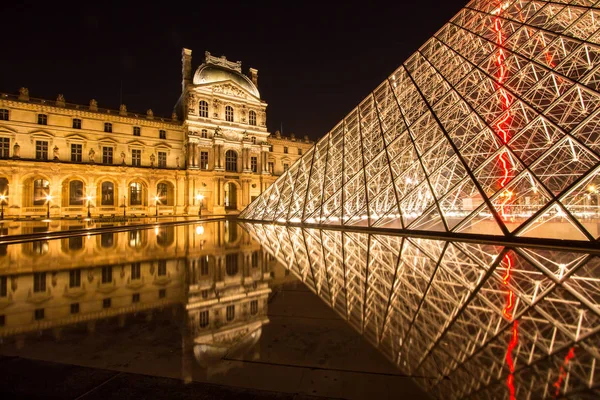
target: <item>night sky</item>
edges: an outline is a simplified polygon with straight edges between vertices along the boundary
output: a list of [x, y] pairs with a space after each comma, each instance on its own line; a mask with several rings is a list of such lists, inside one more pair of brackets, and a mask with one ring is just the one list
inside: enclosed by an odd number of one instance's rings
[[156, 115], [169, 117], [181, 91], [181, 47], [187, 47], [193, 50], [193, 70], [202, 62], [205, 49], [215, 56], [225, 55], [230, 60], [241, 61], [244, 74], [250, 66], [259, 69], [259, 89], [262, 99], [268, 103], [267, 118], [269, 131], [273, 132], [283, 126], [283, 134], [309, 135], [313, 140], [326, 133], [462, 7], [467, 1], [397, 1], [391, 4], [368, 2], [339, 4], [278, 2], [276, 6], [247, 1], [243, 5], [215, 0], [211, 2], [198, 1], [188, 4], [177, 2], [160, 2], [160, 7], [153, 7], [150, 2], [133, 5], [111, 5], [107, 2], [82, 2], [63, 6], [56, 2], [24, 5], [6, 1], [0, 6], [2, 37], [2, 60], [0, 64], [0, 92], [17, 94], [20, 86], [29, 87], [30, 96], [54, 100], [61, 92], [70, 103], [88, 104], [91, 98], [97, 99], [100, 107], [118, 109], [121, 97], [129, 111], [145, 113], [151, 107]]

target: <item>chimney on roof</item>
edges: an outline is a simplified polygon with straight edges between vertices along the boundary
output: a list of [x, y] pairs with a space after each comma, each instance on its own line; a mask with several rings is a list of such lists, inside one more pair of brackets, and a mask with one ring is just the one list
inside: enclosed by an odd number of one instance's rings
[[185, 92], [187, 85], [191, 84], [192, 66], [192, 50], [183, 47], [182, 52], [182, 92]]
[[253, 68], [250, 68], [249, 71], [251, 80], [256, 87], [258, 87], [258, 70]]

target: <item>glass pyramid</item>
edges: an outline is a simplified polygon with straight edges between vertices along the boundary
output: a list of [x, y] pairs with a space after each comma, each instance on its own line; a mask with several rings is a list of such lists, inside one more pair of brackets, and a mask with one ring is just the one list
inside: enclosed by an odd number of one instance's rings
[[594, 241], [600, 237], [600, 10], [594, 1], [480, 1], [472, 1], [370, 94], [269, 188], [241, 213], [241, 218], [276, 222], [389, 228], [408, 231], [433, 231]]

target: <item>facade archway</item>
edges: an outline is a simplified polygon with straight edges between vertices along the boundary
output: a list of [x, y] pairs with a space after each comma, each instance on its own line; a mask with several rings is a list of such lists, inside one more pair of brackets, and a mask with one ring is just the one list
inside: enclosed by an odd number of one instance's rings
[[172, 183], [168, 181], [162, 181], [157, 184], [156, 193], [159, 200], [159, 205], [168, 206], [174, 206], [174, 187]]
[[148, 201], [148, 197], [147, 192], [148, 192], [146, 184], [140, 180], [135, 180], [130, 182], [128, 186], [128, 200], [129, 206], [147, 206]]
[[25, 178], [23, 186], [22, 203], [24, 207], [41, 206], [46, 205], [47, 200], [47, 196], [51, 195], [51, 188], [49, 180], [42, 176], [37, 175], [26, 179]]
[[96, 205], [107, 207], [113, 207], [118, 205], [119, 193], [118, 186], [113, 180], [107, 179], [101, 179], [98, 183], [96, 189]]
[[232, 181], [225, 183], [224, 188], [224, 205], [226, 210], [239, 210], [239, 201], [242, 195], [239, 185]]

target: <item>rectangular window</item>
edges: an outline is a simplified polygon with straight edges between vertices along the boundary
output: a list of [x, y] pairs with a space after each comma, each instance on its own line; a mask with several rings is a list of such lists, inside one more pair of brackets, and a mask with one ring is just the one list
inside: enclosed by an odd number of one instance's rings
[[40, 140], [36, 141], [36, 159], [39, 160], [47, 160], [48, 158], [48, 142], [46, 141], [38, 141]]
[[9, 110], [7, 109], [0, 109], [0, 120], [3, 120], [8, 121], [9, 119]]
[[203, 256], [203, 257], [199, 259], [199, 265], [200, 275], [205, 276], [209, 274], [209, 267], [208, 256]]
[[283, 164], [284, 172], [287, 171], [288, 171], [289, 168], [289, 164], [285, 163]]
[[7, 278], [6, 276], [2, 276], [1, 278], [0, 276], [0, 297], [6, 297], [7, 295]]
[[285, 151], [283, 151], [286, 155], [288, 152], [288, 147], [284, 146], [283, 150]]
[[256, 173], [257, 171], [257, 157], [251, 157], [251, 168], [252, 172]]
[[298, 148], [298, 155], [302, 155], [303, 153], [302, 154], [302, 149], [300, 148]]
[[138, 293], [134, 293], [132, 296], [132, 303], [138, 303], [140, 300], [140, 294]]
[[200, 169], [205, 170], [209, 169], [208, 168], [208, 159], [209, 155], [208, 152], [204, 151], [201, 151], [200, 154]]
[[110, 308], [111, 306], [111, 298], [107, 298], [103, 299], [103, 308]]
[[141, 164], [141, 150], [139, 149], [132, 149], [132, 166], [140, 166]]
[[81, 271], [79, 270], [71, 270], [69, 273], [69, 287], [71, 288], [80, 287], [81, 283]]
[[158, 263], [158, 276], [165, 276], [167, 273], [167, 261], [165, 260], [159, 260]]
[[250, 302], [250, 311], [251, 315], [256, 315], [258, 311], [258, 301], [256, 300], [254, 300]]
[[141, 128], [139, 127], [133, 127], [133, 135], [136, 136], [141, 136]]
[[158, 167], [161, 168], [166, 168], [167, 166], [167, 153], [165, 152], [158, 152]]
[[274, 162], [268, 162], [268, 170], [272, 175], [274, 172]]
[[110, 266], [106, 267], [103, 267], [102, 270], [102, 283], [104, 284], [113, 282], [112, 281], [112, 267]]
[[47, 125], [47, 120], [48, 118], [46, 114], [38, 114], [38, 124], [43, 125]]
[[78, 314], [80, 310], [80, 307], [79, 303], [74, 303], [70, 305], [70, 313], [73, 314]]
[[10, 146], [10, 138], [0, 138], [0, 158], [9, 158]]
[[0, 327], [4, 327], [6, 323], [6, 316], [4, 315], [0, 315]]
[[159, 300], [160, 299], [165, 298], [166, 296], [166, 289], [160, 289], [158, 293]]
[[131, 280], [136, 280], [141, 278], [141, 263], [137, 262], [139, 263], [132, 263], [131, 266]]
[[112, 123], [110, 123], [106, 122], [105, 124], [104, 122], [104, 132], [111, 133], [112, 133]]
[[273, 146], [270, 146], [269, 148], [269, 152], [273, 152]]
[[46, 290], [46, 274], [45, 272], [43, 273], [35, 273], [33, 274], [34, 282], [34, 292], [36, 293], [41, 292], [45, 292]]
[[81, 119], [75, 118], [73, 118], [72, 123], [72, 128], [75, 129], [81, 129], [82, 122]]
[[251, 267], [254, 268], [258, 268], [259, 262], [259, 252], [253, 252], [251, 258]]
[[102, 160], [103, 164], [112, 164], [113, 162], [113, 148], [111, 147], [103, 147], [103, 156]]
[[74, 162], [81, 162], [82, 160], [82, 144], [71, 144], [71, 161]]
[[162, 139], [166, 139], [166, 131], [164, 130], [159, 130], [159, 138]]
[[36, 320], [40, 320], [44, 319], [45, 313], [43, 308], [41, 309], [36, 309], [34, 312], [34, 319]]
[[206, 327], [209, 325], [209, 312], [207, 311], [201, 311], [199, 314], [199, 325], [201, 328], [205, 328]]
[[226, 309], [226, 317], [227, 321], [232, 321], [235, 317], [235, 305], [228, 305]]

